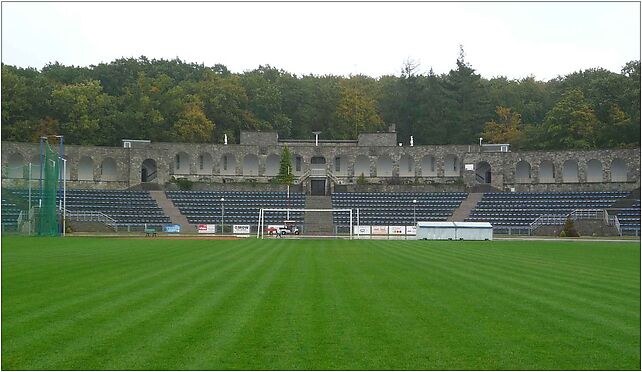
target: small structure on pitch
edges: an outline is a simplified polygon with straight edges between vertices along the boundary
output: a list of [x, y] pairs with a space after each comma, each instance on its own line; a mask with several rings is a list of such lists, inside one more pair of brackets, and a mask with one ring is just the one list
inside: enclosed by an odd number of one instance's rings
[[424, 240], [493, 240], [493, 230], [492, 225], [488, 222], [451, 222], [438, 221], [434, 222], [417, 222], [417, 239]]

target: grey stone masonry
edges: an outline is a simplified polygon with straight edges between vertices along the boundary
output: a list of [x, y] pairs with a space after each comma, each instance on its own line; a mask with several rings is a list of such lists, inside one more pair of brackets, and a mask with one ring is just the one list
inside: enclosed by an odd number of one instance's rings
[[[357, 141], [330, 141], [321, 139], [317, 146], [314, 140], [279, 140], [276, 132], [241, 132], [240, 144], [139, 143], [130, 148], [118, 147], [65, 145], [65, 156], [68, 162], [68, 186], [75, 188], [108, 188], [121, 189], [139, 185], [146, 175], [147, 181], [164, 185], [174, 177], [207, 183], [267, 184], [277, 174], [283, 146], [288, 145], [292, 154], [291, 171], [297, 181], [307, 188], [306, 178], [313, 172], [315, 177], [326, 176], [332, 190], [335, 186], [356, 186], [359, 176], [363, 173], [369, 185], [395, 185], [401, 188], [413, 188], [450, 189], [462, 187], [468, 189], [480, 184], [486, 184], [498, 190], [533, 191], [585, 191], [632, 190], [640, 187], [640, 149], [604, 149], [592, 150], [483, 152], [479, 145], [446, 145], [398, 146], [396, 133], [361, 133]], [[30, 163], [39, 164], [39, 145], [35, 143], [2, 142], [1, 154], [3, 187], [25, 183], [20, 167]]]

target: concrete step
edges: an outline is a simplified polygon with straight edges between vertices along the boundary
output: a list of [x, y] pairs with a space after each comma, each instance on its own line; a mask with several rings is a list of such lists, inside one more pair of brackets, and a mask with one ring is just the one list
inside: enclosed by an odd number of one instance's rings
[[[311, 234], [314, 235], [329, 235], [334, 234], [334, 226], [332, 212], [320, 212], [306, 211], [304, 216], [305, 222], [305, 226], [304, 233], [307, 235]], [[307, 209], [332, 209], [332, 200], [330, 196], [307, 196], [305, 207]]]
[[177, 224], [181, 225], [181, 233], [197, 233], [197, 229], [195, 225], [189, 223], [187, 219], [173, 203], [172, 201], [167, 198], [164, 191], [152, 190], [154, 191], [149, 191], [151, 196], [155, 200], [157, 204], [170, 219], [172, 224]]
[[466, 199], [462, 201], [459, 207], [453, 211], [453, 214], [446, 220], [453, 222], [462, 222], [469, 217], [470, 213], [476, 206], [483, 197], [483, 193], [469, 193]]

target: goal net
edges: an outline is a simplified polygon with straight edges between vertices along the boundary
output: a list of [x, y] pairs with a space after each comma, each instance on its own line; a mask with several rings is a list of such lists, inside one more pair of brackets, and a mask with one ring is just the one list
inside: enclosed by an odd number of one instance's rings
[[352, 238], [355, 224], [356, 224], [356, 216], [353, 209], [311, 209], [307, 208], [297, 209], [273, 208], [262, 208], [259, 210], [258, 221], [257, 238], [290, 236], [311, 237], [325, 237]]

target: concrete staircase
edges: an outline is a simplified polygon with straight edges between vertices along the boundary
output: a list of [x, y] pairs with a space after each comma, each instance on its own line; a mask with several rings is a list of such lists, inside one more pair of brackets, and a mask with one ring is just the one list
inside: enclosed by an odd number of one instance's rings
[[454, 210], [452, 215], [446, 221], [457, 222], [463, 222], [468, 216], [469, 218], [470, 213], [476, 206], [483, 196], [483, 193], [469, 193], [467, 199], [463, 200], [458, 208]]
[[[331, 212], [310, 212], [306, 211], [304, 216], [305, 222], [304, 235], [334, 235], [335, 231], [334, 230], [333, 217]], [[307, 209], [332, 209], [332, 201], [330, 196], [307, 196], [305, 207]]]
[[149, 191], [151, 196], [156, 202], [163, 211], [170, 219], [172, 224], [177, 224], [181, 225], [181, 233], [196, 233], [197, 229], [195, 225], [190, 224], [187, 219], [173, 203], [172, 201], [167, 198], [164, 191]]

